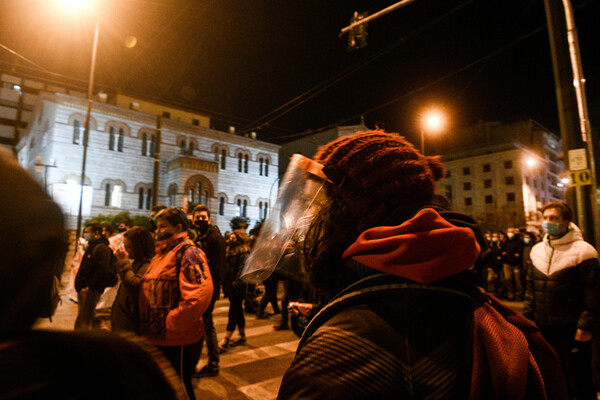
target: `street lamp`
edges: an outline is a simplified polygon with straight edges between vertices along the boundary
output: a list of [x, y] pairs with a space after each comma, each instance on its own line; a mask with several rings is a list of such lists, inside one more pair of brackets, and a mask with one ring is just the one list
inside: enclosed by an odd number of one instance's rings
[[[98, 45], [99, 27], [99, 17], [96, 13], [90, 68], [87, 95], [87, 110], [84, 128], [83, 147], [82, 167], [80, 187], [80, 195], [77, 222], [76, 238], [78, 240], [81, 234], [83, 197], [85, 180], [85, 175], [88, 143], [91, 115], [93, 88], [97, 49]], [[57, 4], [66, 12], [73, 13], [90, 12], [93, 10], [94, 0], [56, 0]]]
[[435, 109], [431, 109], [424, 113], [421, 119], [421, 126], [420, 130], [421, 138], [421, 153], [425, 156], [425, 135], [426, 131], [429, 133], [435, 133], [439, 132], [445, 128], [446, 124], [446, 119], [444, 114], [439, 110]]

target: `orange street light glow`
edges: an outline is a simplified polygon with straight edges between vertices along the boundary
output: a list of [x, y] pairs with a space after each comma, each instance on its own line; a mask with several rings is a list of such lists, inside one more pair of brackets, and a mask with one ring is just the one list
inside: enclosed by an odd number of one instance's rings
[[444, 128], [445, 124], [445, 116], [439, 111], [435, 110], [431, 110], [424, 114], [423, 119], [423, 127], [426, 131], [431, 132], [439, 132]]
[[93, 6], [95, 2], [94, 0], [55, 0], [57, 5], [63, 10], [67, 12], [72, 14], [76, 14], [90, 10]]

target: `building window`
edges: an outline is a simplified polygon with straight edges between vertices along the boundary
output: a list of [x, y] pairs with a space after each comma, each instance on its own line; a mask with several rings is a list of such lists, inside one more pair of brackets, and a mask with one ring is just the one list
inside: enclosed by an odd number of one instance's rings
[[514, 177], [510, 176], [506, 176], [508, 177], [505, 177], [505, 184], [508, 185], [514, 185]]
[[248, 163], [249, 159], [248, 155], [244, 155], [244, 173], [248, 173]]
[[148, 142], [146, 133], [143, 133], [142, 138], [142, 145], [141, 152], [142, 156], [146, 156], [147, 154], [147, 142]]
[[486, 195], [485, 198], [485, 203], [488, 204], [492, 204], [493, 202], [493, 196], [491, 195]]
[[105, 187], [105, 206], [109, 206], [110, 204], [111, 196], [112, 192], [111, 188], [112, 189], [111, 185], [108, 182]]
[[118, 145], [117, 149], [119, 152], [123, 152], [124, 140], [125, 133], [124, 128], [120, 128], [119, 131], [118, 141]]
[[120, 208], [121, 204], [122, 192], [122, 188], [119, 184], [113, 185], [107, 182], [105, 189], [105, 206], [115, 207]]
[[465, 207], [466, 206], [472, 206], [472, 198], [470, 197], [466, 197], [464, 200]]
[[463, 167], [463, 175], [469, 175], [471, 174], [471, 170], [470, 167]]
[[238, 155], [238, 172], [242, 172], [242, 161], [243, 163], [242, 159], [243, 157], [241, 153], [239, 154]]
[[203, 204], [202, 201], [202, 184], [201, 182], [197, 182], [196, 184], [197, 198], [197, 204]]
[[109, 144], [108, 146], [109, 150], [114, 151], [115, 139], [115, 129], [112, 125], [109, 129]]
[[221, 153], [220, 164], [220, 168], [224, 170], [226, 169], [226, 150], [222, 150]]
[[202, 204], [206, 205], [208, 208], [208, 192], [206, 189], [204, 192], [204, 197], [203, 201], [204, 200]]
[[487, 163], [485, 164], [483, 164], [483, 172], [490, 172], [491, 170], [491, 164]]
[[162, 117], [169, 119], [170, 119], [171, 115], [170, 116], [170, 112], [163, 111], [162, 113]]
[[492, 186], [492, 179], [484, 179], [484, 188], [491, 188]]
[[152, 197], [152, 189], [148, 189], [147, 193], [146, 202], [146, 209], [149, 210], [152, 208], [152, 202], [153, 204]]
[[242, 215], [243, 217], [247, 217], [247, 208], [248, 202], [247, 200], [243, 200]]
[[471, 189], [471, 182], [464, 182], [463, 185], [463, 190], [468, 191], [472, 190]]
[[507, 193], [507, 202], [514, 202], [515, 200], [515, 193]]
[[193, 156], [194, 154], [195, 147], [195, 143], [194, 142], [190, 142], [189, 145], [188, 154], [189, 156]]
[[224, 197], [221, 196], [219, 199], [219, 206], [218, 211], [219, 215], [223, 216], [224, 214], [224, 209], [225, 201]]
[[268, 215], [268, 212], [269, 206], [267, 202], [265, 202], [264, 207], [264, 218], [266, 219]]
[[180, 144], [180, 152], [183, 156], [184, 155], [186, 154], [186, 144], [185, 140], [182, 140]]
[[513, 167], [513, 161], [511, 160], [505, 160], [504, 163], [504, 168], [507, 169], [512, 169]]
[[264, 175], [268, 177], [269, 175], [269, 159], [265, 159], [265, 173]]
[[143, 188], [139, 188], [138, 193], [138, 209], [143, 209], [144, 205], [144, 190]]
[[241, 201], [239, 198], [237, 201], [236, 216], [241, 216], [242, 208]]
[[150, 147], [149, 154], [151, 157], [155, 157], [156, 155], [156, 150], [157, 146], [156, 139], [157, 141], [157, 136], [153, 134], [151, 137]]
[[176, 199], [177, 193], [177, 189], [176, 185], [172, 185], [169, 189], [169, 206], [176, 206], [176, 202], [177, 198]]
[[199, 119], [192, 119], [192, 125], [199, 126]]
[[[262, 176], [263, 174], [263, 163], [264, 161], [262, 157], [260, 157], [259, 160], [259, 175]], [[260, 205], [262, 209], [262, 203], [258, 204]]]
[[74, 120], [73, 140], [73, 144], [79, 144], [81, 139], [81, 123], [78, 119]]

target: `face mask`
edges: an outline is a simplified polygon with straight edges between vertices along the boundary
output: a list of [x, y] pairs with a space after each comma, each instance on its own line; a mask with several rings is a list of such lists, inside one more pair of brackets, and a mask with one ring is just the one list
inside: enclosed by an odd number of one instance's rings
[[208, 230], [209, 226], [208, 221], [204, 220], [196, 220], [194, 223], [196, 227], [200, 234], [204, 235]]
[[509, 239], [512, 239], [514, 237], [514, 233], [508, 233], [507, 235]]
[[157, 241], [161, 241], [166, 240], [174, 236], [174, 232], [172, 231], [163, 231], [159, 236], [158, 232], [156, 238]]
[[551, 236], [556, 236], [560, 234], [560, 228], [559, 223], [553, 222], [543, 222], [542, 224], [542, 228], [544, 232]]
[[90, 234], [85, 234], [84, 237], [85, 239], [88, 243], [92, 241], [95, 238]]
[[531, 238], [524, 238], [523, 240], [524, 244], [529, 244], [531, 240], [529, 239]]
[[498, 238], [494, 237], [493, 239], [492, 237], [492, 242], [497, 242], [498, 240]]

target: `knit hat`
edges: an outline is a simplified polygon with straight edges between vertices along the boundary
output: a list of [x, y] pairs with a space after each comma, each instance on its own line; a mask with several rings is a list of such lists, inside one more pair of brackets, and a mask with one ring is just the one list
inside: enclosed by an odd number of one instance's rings
[[356, 211], [360, 211], [374, 202], [391, 205], [416, 203], [428, 200], [434, 192], [435, 181], [439, 180], [445, 176], [445, 170], [438, 156], [432, 157], [423, 156], [402, 135], [375, 130], [376, 131], [359, 132], [353, 135], [341, 137], [319, 148], [313, 159], [325, 166], [323, 171], [334, 183], [329, 189], [346, 202]]

